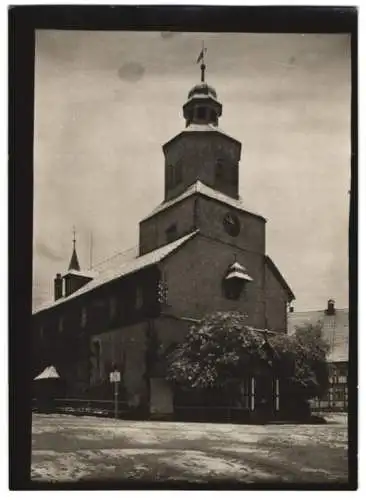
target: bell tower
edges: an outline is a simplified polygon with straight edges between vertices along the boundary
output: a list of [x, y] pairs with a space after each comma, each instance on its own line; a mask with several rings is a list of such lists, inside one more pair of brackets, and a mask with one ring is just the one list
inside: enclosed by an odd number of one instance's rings
[[222, 105], [219, 101], [216, 90], [206, 82], [206, 66], [204, 58], [207, 50], [203, 47], [197, 62], [201, 62], [201, 82], [192, 87], [183, 106], [183, 114], [185, 121], [185, 128], [162, 147], [165, 158], [165, 202], [178, 196], [196, 181], [200, 181], [210, 187], [234, 198], [238, 199], [239, 164], [241, 153], [241, 143], [223, 132], [219, 127], [219, 119], [222, 113]]
[[201, 81], [190, 89], [183, 107], [183, 114], [185, 125], [182, 131], [163, 145], [165, 180], [164, 199], [158, 207], [140, 222], [139, 247], [140, 256], [159, 247], [170, 243], [196, 230], [203, 236], [209, 237], [252, 252], [263, 253], [265, 244], [264, 218], [245, 209], [239, 196], [239, 164], [241, 156], [241, 143], [227, 134], [219, 128], [219, 121], [222, 114], [222, 106], [215, 88], [207, 83], [205, 56], [207, 50], [203, 47], [197, 61], [201, 66]]

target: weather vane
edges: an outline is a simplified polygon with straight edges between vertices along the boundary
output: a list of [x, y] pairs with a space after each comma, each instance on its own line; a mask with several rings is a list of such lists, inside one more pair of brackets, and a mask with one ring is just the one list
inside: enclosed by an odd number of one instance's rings
[[205, 73], [206, 67], [204, 58], [207, 51], [207, 49], [204, 44], [204, 42], [202, 42], [202, 48], [200, 53], [198, 57], [196, 63], [199, 64], [197, 63], [201, 62], [201, 67], [200, 65], [201, 73], [201, 82], [205, 82]]

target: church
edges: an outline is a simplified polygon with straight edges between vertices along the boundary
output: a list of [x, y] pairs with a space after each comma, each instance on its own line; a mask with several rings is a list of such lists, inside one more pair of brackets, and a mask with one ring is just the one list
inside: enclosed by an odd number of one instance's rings
[[54, 280], [54, 300], [36, 309], [33, 314], [33, 362], [34, 376], [47, 366], [53, 365], [67, 384], [67, 398], [112, 399], [113, 394], [109, 380], [110, 372], [116, 369], [121, 372], [121, 398], [132, 407], [143, 407], [148, 415], [174, 413], [174, 390], [164, 378], [164, 353], [183, 339], [191, 326], [206, 314], [218, 311], [239, 311], [247, 314], [249, 325], [256, 329], [287, 333], [287, 310], [295, 296], [273, 260], [266, 253], [266, 219], [261, 215], [247, 210], [239, 195], [239, 168], [242, 147], [239, 141], [225, 133], [218, 125], [223, 108], [216, 90], [206, 82], [204, 57], [201, 61], [201, 82], [192, 87], [183, 106], [184, 129], [163, 145], [165, 180], [164, 200], [139, 222], [139, 254], [126, 262], [99, 272], [83, 271], [78, 259], [75, 238], [69, 268], [65, 273], [57, 274]]

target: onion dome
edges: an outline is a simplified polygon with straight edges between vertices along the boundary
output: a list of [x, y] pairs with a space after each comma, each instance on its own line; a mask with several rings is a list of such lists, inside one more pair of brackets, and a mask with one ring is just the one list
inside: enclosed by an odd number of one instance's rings
[[201, 82], [193, 87], [189, 92], [188, 95], [188, 99], [190, 99], [195, 96], [206, 96], [210, 95], [211, 96], [215, 99], [217, 99], [217, 94], [216, 90], [205, 82]]

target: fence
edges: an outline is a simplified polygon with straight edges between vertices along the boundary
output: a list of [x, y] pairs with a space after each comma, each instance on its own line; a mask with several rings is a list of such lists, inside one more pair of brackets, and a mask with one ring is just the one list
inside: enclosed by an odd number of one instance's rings
[[346, 399], [337, 401], [332, 400], [328, 397], [327, 399], [317, 399], [310, 401], [311, 409], [313, 413], [326, 411], [330, 412], [348, 412], [348, 402]]
[[[115, 400], [94, 400], [70, 398], [67, 399], [56, 399], [44, 401], [33, 399], [32, 404], [32, 410], [35, 411], [67, 414], [80, 415], [88, 415], [108, 417], [115, 417]], [[117, 416], [120, 418], [131, 416], [137, 411], [130, 408], [126, 401], [118, 401]]]

